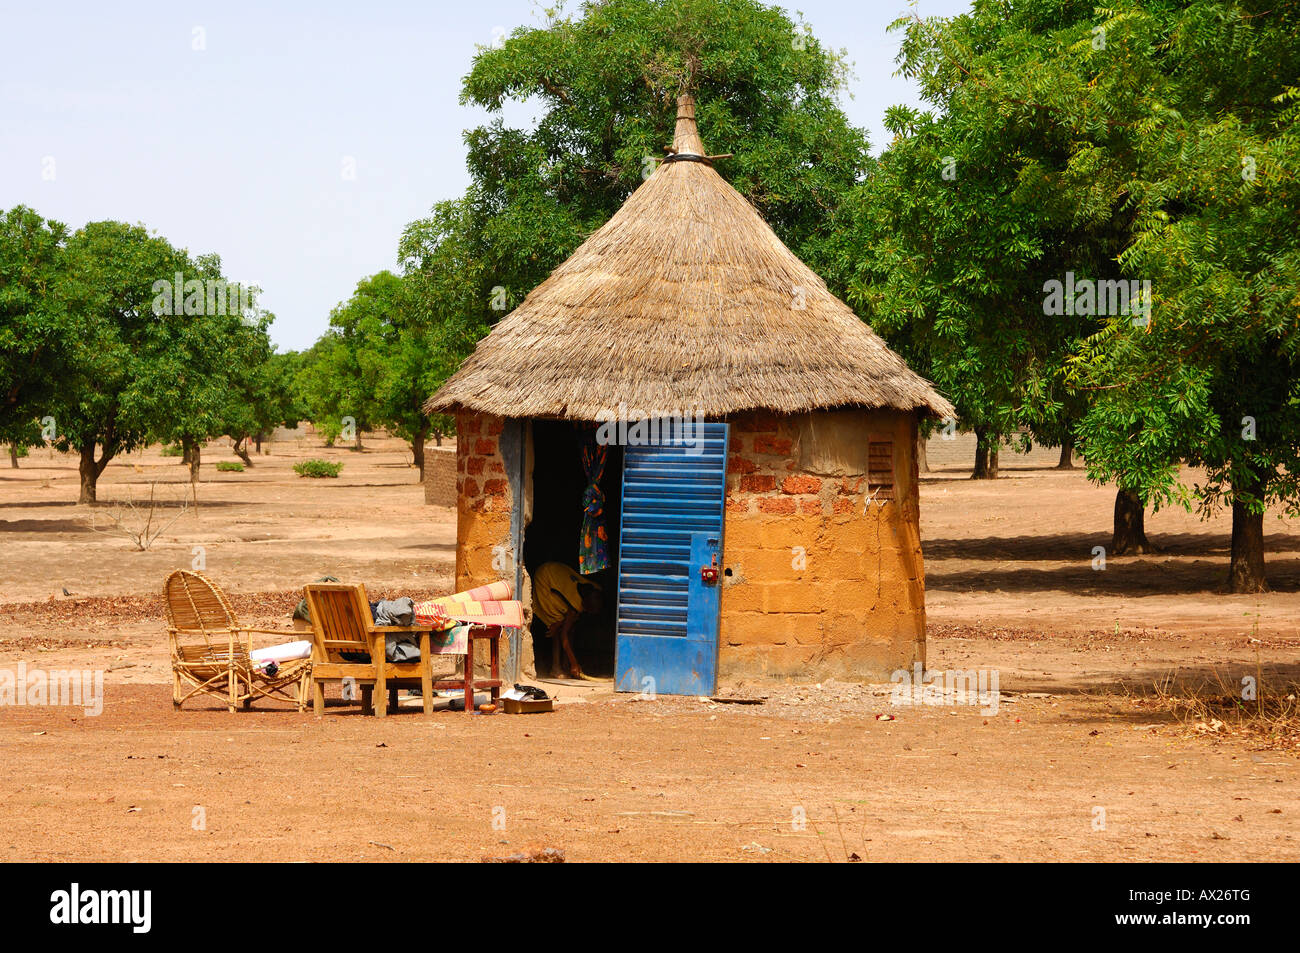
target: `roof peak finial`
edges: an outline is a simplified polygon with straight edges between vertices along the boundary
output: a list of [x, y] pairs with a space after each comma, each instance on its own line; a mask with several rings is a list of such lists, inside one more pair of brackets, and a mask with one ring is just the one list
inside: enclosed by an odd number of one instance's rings
[[702, 157], [706, 155], [698, 130], [695, 114], [695, 100], [692, 92], [686, 91], [679, 94], [673, 149], [674, 154], [698, 155]]

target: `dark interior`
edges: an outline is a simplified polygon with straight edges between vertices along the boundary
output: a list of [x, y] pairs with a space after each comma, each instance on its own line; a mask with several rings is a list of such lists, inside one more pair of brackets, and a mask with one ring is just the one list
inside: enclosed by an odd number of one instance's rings
[[[525, 568], [531, 576], [539, 565], [556, 560], [578, 570], [579, 541], [582, 521], [582, 499], [586, 484], [581, 455], [581, 425], [566, 421], [533, 420], [532, 425], [533, 465], [533, 501], [531, 522], [524, 528], [523, 555]], [[589, 676], [612, 677], [614, 669], [614, 638], [617, 603], [617, 571], [622, 479], [622, 448], [610, 445], [602, 484], [605, 494], [605, 520], [611, 566], [590, 578], [600, 584], [603, 594], [603, 612], [598, 616], [581, 616], [571, 639], [580, 665]], [[551, 675], [552, 647], [541, 622], [534, 620], [532, 632], [534, 654], [539, 674]]]

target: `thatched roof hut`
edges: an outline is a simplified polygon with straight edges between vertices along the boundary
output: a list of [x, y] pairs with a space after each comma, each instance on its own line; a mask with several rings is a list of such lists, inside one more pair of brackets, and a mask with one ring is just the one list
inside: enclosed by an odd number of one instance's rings
[[715, 171], [697, 132], [693, 97], [680, 96], [673, 151], [606, 224], [595, 232], [488, 335], [424, 408], [430, 413], [464, 409], [507, 416], [594, 419], [614, 401], [649, 410], [685, 410], [715, 417], [753, 408], [789, 413], [841, 406], [916, 411], [935, 416], [952, 415], [953, 409], [785, 246], [750, 203]]
[[[920, 417], [953, 415], [953, 409], [784, 245], [745, 199], [715, 171], [697, 132], [693, 99], [682, 96], [672, 152], [616, 213], [487, 335], [461, 367], [426, 404], [426, 411], [456, 413], [457, 589], [467, 589], [513, 572], [517, 592], [530, 601], [534, 574], [551, 581], [555, 562], [601, 584], [611, 596], [584, 663], [614, 673], [618, 690], [711, 695], [719, 677], [766, 675], [879, 677], [924, 661], [925, 629], [916, 454]], [[507, 671], [531, 676], [547, 647], [557, 674], [558, 642], [545, 625], [511, 638]], [[691, 428], [638, 433], [643, 418], [676, 419]], [[589, 424], [625, 416], [636, 425], [614, 431]]]

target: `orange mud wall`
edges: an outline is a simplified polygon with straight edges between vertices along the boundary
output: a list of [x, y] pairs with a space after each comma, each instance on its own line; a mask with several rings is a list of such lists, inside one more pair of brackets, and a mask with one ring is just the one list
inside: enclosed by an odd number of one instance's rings
[[917, 417], [894, 411], [839, 410], [792, 416], [753, 412], [732, 416], [727, 474], [718, 674], [887, 679], [891, 672], [925, 660], [924, 581], [919, 534], [918, 484], [915, 454]]
[[425, 447], [425, 464], [423, 480], [424, 500], [425, 504], [449, 507], [455, 507], [457, 498], [457, 457], [455, 449], [450, 447]]

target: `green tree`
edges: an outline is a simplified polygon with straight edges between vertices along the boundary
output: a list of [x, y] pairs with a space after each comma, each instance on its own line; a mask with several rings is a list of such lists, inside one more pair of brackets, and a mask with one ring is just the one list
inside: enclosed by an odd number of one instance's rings
[[182, 445], [193, 485], [198, 482], [203, 444], [227, 432], [241, 440], [257, 423], [257, 387], [271, 350], [267, 329], [271, 318], [258, 312], [253, 289], [230, 282], [223, 274], [218, 255], [201, 255], [184, 263], [184, 301], [163, 293], [165, 280], [155, 288], [154, 314], [158, 334], [150, 343], [149, 407], [149, 438]]
[[[989, 410], [1051, 439], [1065, 423], [1077, 439], [1092, 479], [1117, 484], [1115, 547], [1142, 548], [1142, 507], [1179, 502], [1207, 513], [1231, 504], [1234, 520], [1230, 583], [1237, 592], [1263, 587], [1262, 512], [1269, 502], [1296, 509], [1295, 326], [1297, 315], [1296, 77], [1300, 72], [1296, 2], [1212, 2], [1208, 0], [1131, 0], [1111, 9], [1060, 0], [976, 0], [969, 14], [944, 20], [903, 19], [902, 71], [917, 78], [936, 115], [895, 111], [890, 122], [897, 138], [880, 162], [881, 173], [862, 187], [878, 199], [867, 210], [885, 217], [880, 228], [865, 228], [871, 255], [850, 290], [874, 310], [904, 350], [976, 420]], [[1139, 313], [1089, 311], [1082, 296], [1054, 323], [1042, 323], [1032, 309], [1067, 271], [1084, 285], [1121, 279], [1149, 282], [1153, 293]], [[940, 197], [930, 169], [945, 156], [956, 158], [955, 186], [973, 165], [974, 198], [955, 189]], [[1206, 467], [1206, 480], [1188, 488], [1180, 483], [1179, 461]]]
[[[1150, 279], [1156, 293], [1149, 326], [1114, 319], [1078, 354], [1077, 381], [1097, 392], [1082, 426], [1090, 473], [1103, 480], [1124, 473], [1146, 498], [1179, 498], [1207, 516], [1226, 504], [1233, 514], [1228, 586], [1236, 593], [1265, 589], [1263, 513], [1273, 503], [1291, 516], [1300, 511], [1300, 335], [1300, 134], [1296, 127], [1300, 111], [1300, 47], [1293, 30], [1300, 12], [1297, 2], [1268, 3], [1125, 3], [1104, 22], [1108, 50], [1122, 55], [1106, 69], [1141, 73], [1128, 115], [1142, 134], [1133, 138], [1135, 172], [1130, 187], [1136, 213], [1133, 240], [1119, 257], [1125, 267]], [[1180, 458], [1206, 469], [1205, 481], [1185, 488], [1168, 462]]]
[[361, 435], [363, 430], [371, 429], [377, 381], [364, 375], [354, 342], [347, 340], [338, 328], [332, 326], [304, 355], [297, 379], [297, 387], [313, 424], [329, 446], [351, 429], [355, 449], [362, 450]]
[[42, 442], [40, 419], [50, 416], [60, 385], [59, 368], [64, 360], [69, 339], [69, 316], [56, 290], [65, 264], [64, 247], [68, 232], [61, 223], [46, 220], [29, 208], [18, 206], [8, 211], [0, 211], [0, 383], [0, 443], [7, 443], [14, 451], [10, 458], [15, 460], [19, 452]]
[[249, 452], [250, 440], [260, 452], [262, 438], [278, 425], [293, 426], [305, 415], [298, 403], [294, 381], [300, 361], [297, 352], [276, 353], [265, 334], [248, 334], [243, 345], [249, 352], [247, 370], [236, 383], [236, 388], [230, 395], [224, 415], [226, 432], [232, 439], [232, 449], [248, 467], [254, 465]]
[[422, 409], [423, 403], [446, 373], [434, 357], [433, 338], [419, 297], [412, 290], [410, 281], [385, 270], [359, 282], [351, 298], [336, 308], [331, 315], [331, 329], [339, 341], [335, 352], [346, 351], [346, 360], [337, 360], [325, 366], [355, 368], [366, 419], [374, 424], [383, 425], [410, 442], [415, 464], [423, 477], [425, 443], [434, 424]]
[[69, 318], [57, 369], [58, 389], [51, 414], [56, 422], [55, 446], [78, 451], [82, 502], [95, 503], [98, 479], [113, 457], [155, 440], [176, 441], [186, 449], [192, 480], [197, 481], [202, 442], [229, 430], [234, 410], [269, 352], [266, 330], [269, 319], [225, 281], [217, 255], [193, 258], [142, 227], [109, 221], [89, 223], [66, 240], [66, 263], [55, 294]]
[[1088, 400], [1064, 381], [1061, 367], [1099, 323], [1082, 312], [1055, 313], [1045, 305], [1044, 282], [1071, 274], [1085, 281], [1120, 279], [1117, 257], [1130, 232], [1122, 192], [1103, 192], [1073, 165], [1083, 130], [1094, 126], [1092, 77], [1062, 53], [1087, 44], [1093, 24], [1091, 3], [977, 1], [968, 14], [945, 19], [906, 16], [892, 24], [902, 34], [899, 71], [917, 81], [930, 112], [894, 106], [885, 117], [893, 138], [874, 169], [842, 209], [832, 268], [842, 275], [849, 302], [865, 312], [896, 348], [955, 402], [961, 424], [977, 434], [976, 478], [997, 476], [996, 448], [1018, 431], [1020, 442], [1062, 446], [1062, 462], [1068, 465], [1076, 426]]
[[[490, 328], [490, 316], [504, 312], [504, 292], [493, 294], [488, 272], [493, 255], [483, 230], [479, 228], [472, 203], [466, 198], [438, 203], [428, 218], [415, 221], [404, 230], [398, 250], [411, 310], [424, 316], [424, 334], [428, 345], [425, 365], [430, 395], [446, 380]], [[445, 419], [434, 419], [434, 426], [449, 427]]]
[[157, 359], [166, 355], [172, 324], [159, 319], [153, 310], [155, 282], [185, 271], [188, 258], [161, 237], [150, 235], [143, 227], [109, 221], [89, 223], [67, 239], [68, 267], [59, 291], [72, 319], [60, 372], [59, 398], [53, 415], [57, 423], [56, 447], [80, 454], [80, 502], [95, 503], [98, 478], [114, 456], [145, 444], [159, 417], [159, 396], [175, 363]]

